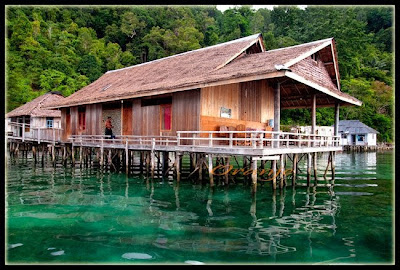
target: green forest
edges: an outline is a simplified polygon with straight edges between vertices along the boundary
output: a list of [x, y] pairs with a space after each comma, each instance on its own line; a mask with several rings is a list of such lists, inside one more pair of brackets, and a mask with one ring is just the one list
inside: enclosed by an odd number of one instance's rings
[[[393, 6], [358, 6], [350, 7], [328, 6], [309, 6], [302, 10], [294, 6], [279, 6], [272, 9], [254, 9], [250, 6], [241, 6], [228, 9], [222, 12], [213, 6], [7, 6], [6, 12], [6, 113], [48, 91], [59, 91], [66, 97], [95, 80], [107, 71], [125, 67], [183, 52], [224, 42], [261, 32], [267, 50], [333, 37], [337, 44], [341, 85], [342, 90], [364, 102], [361, 107], [342, 107], [340, 111], [340, 119], [358, 119], [367, 125], [379, 131], [378, 140], [382, 142], [393, 142], [393, 127], [394, 105], [393, 72], [394, 66], [393, 43], [394, 32], [393, 17]], [[283, 110], [281, 123], [287, 125], [310, 125], [310, 109], [297, 109], [295, 110]], [[318, 108], [317, 113], [317, 125], [332, 125], [334, 121], [334, 113], [332, 108]]]

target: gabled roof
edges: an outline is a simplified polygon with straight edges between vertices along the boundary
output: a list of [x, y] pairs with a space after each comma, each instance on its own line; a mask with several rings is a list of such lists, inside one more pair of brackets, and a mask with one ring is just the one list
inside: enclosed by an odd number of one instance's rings
[[55, 102], [59, 102], [65, 98], [57, 92], [49, 92], [44, 94], [21, 106], [13, 110], [5, 115], [6, 118], [13, 117], [23, 116], [40, 117], [61, 117], [61, 112], [58, 110], [43, 109], [42, 107], [44, 107]]
[[364, 134], [373, 133], [375, 134], [379, 133], [379, 132], [372, 128], [366, 125], [358, 120], [340, 120], [339, 123], [339, 131], [340, 133], [357, 134]]
[[[59, 102], [52, 104], [50, 108], [56, 108], [103, 102], [155, 95], [204, 87], [214, 85], [236, 82], [287, 76], [296, 81], [304, 79], [301, 75], [301, 69], [296, 69], [296, 65], [310, 55], [327, 47], [333, 54], [333, 42], [332, 38], [275, 50], [265, 51], [261, 34], [257, 34], [224, 43], [159, 59], [149, 62], [108, 72], [92, 83]], [[360, 105], [358, 100], [340, 91], [337, 87], [338, 81], [337, 71], [335, 67], [335, 73], [327, 76], [321, 81], [306, 80], [300, 83], [309, 83], [311, 87], [315, 88], [314, 84], [319, 86], [319, 90], [338, 99], [351, 104]], [[256, 47], [260, 49], [258, 53], [245, 53]], [[285, 70], [292, 67], [297, 73]], [[276, 68], [283, 65], [284, 69]], [[332, 58], [332, 63], [336, 62]]]

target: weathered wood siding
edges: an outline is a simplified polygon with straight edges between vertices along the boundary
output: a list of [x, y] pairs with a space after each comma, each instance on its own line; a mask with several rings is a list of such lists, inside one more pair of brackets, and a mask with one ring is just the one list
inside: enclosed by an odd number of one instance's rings
[[[269, 119], [273, 119], [274, 111], [274, 92], [268, 80], [260, 80], [256, 81], [246, 82], [203, 88], [201, 90], [201, 115], [200, 130], [218, 130], [221, 125], [237, 127], [238, 124], [243, 124], [250, 128], [264, 129]], [[220, 117], [220, 113], [221, 107], [231, 109], [231, 118], [224, 118]]]
[[261, 122], [263, 123], [267, 123], [268, 121], [269, 120], [274, 118], [274, 91], [271, 83], [267, 80], [261, 80]]
[[201, 88], [201, 115], [205, 116], [220, 117], [221, 107], [231, 109], [232, 119], [239, 119], [240, 111], [240, 83], [231, 84], [209, 87]]
[[200, 89], [196, 89], [194, 90], [178, 92], [174, 93], [172, 103], [172, 132], [175, 136], [176, 131], [182, 131], [199, 130], [199, 126], [200, 118], [199, 120], [200, 112]]
[[259, 122], [261, 122], [261, 81], [252, 81], [250, 82], [244, 82], [240, 83], [240, 120]]
[[89, 104], [91, 105], [86, 105], [86, 110], [85, 114], [86, 120], [86, 127], [84, 133], [86, 135], [96, 135], [103, 134], [104, 132], [104, 127], [102, 127], [101, 118], [102, 120], [102, 105], [100, 104]]
[[138, 99], [133, 101], [132, 105], [133, 115], [133, 135], [148, 135], [159, 136], [160, 134], [160, 105], [148, 106], [141, 106], [141, 101], [142, 100]]

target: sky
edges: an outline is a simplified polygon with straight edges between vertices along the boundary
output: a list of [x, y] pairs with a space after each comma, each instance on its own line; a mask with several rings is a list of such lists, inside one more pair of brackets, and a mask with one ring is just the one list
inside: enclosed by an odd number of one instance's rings
[[[232, 8], [236, 6], [241, 6], [239, 5], [217, 5], [216, 8], [223, 12], [224, 11], [227, 9]], [[266, 9], [272, 10], [274, 6], [278, 6], [276, 5], [252, 5], [252, 8], [256, 9], [263, 8], [268, 8]], [[298, 5], [298, 7], [301, 9], [303, 9], [307, 6], [305, 5]]]

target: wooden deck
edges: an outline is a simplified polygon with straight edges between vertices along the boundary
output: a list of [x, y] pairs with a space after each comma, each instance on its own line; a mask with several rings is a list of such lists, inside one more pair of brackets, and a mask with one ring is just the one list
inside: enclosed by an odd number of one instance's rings
[[76, 147], [82, 146], [86, 147], [119, 149], [144, 151], [188, 152], [193, 153], [201, 153], [229, 155], [264, 156], [294, 153], [308, 153], [338, 151], [342, 150], [339, 136], [323, 136], [316, 134], [303, 134], [282, 132], [260, 131], [178, 131], [176, 136], [136, 136], [132, 135], [118, 136], [113, 139], [103, 135], [74, 135], [69, 138], [69, 142]]

